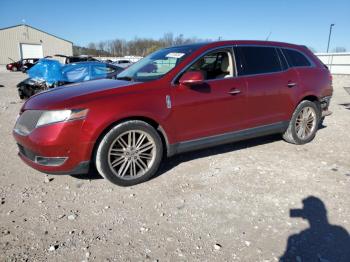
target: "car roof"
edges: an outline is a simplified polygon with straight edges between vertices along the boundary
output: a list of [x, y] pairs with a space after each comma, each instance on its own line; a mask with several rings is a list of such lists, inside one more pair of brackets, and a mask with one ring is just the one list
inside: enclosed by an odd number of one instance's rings
[[214, 46], [233, 45], [254, 45], [271, 46], [284, 47], [299, 48], [303, 46], [295, 44], [290, 43], [274, 41], [256, 40], [226, 40], [224, 41], [218, 41], [207, 43], [207, 46], [211, 46], [216, 47]]
[[213, 42], [197, 42], [199, 43], [188, 44], [182, 45], [178, 45], [167, 47], [164, 49], [177, 48], [198, 48], [206, 45], [211, 43]]
[[273, 46], [286, 47], [290, 47], [299, 48], [303, 46], [284, 42], [273, 41], [255, 40], [225, 40], [223, 41], [202, 42], [201, 42], [190, 44], [175, 46], [169, 47], [167, 48], [186, 47], [192, 48], [211, 47], [218, 47], [228, 45], [258, 45]]

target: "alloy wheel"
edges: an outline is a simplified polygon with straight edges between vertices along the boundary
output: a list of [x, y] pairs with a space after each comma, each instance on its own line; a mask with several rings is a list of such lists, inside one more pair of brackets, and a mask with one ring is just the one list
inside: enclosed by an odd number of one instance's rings
[[315, 110], [311, 107], [304, 107], [299, 113], [296, 119], [295, 126], [296, 133], [299, 139], [304, 140], [308, 139], [313, 133], [316, 127], [316, 121], [317, 119]]
[[133, 130], [122, 133], [112, 142], [108, 152], [108, 163], [110, 168], [114, 174], [118, 177], [122, 179], [129, 180], [134, 179], [143, 175], [151, 168], [156, 156], [156, 146], [155, 142], [151, 136], [147, 133], [143, 131], [139, 130]]

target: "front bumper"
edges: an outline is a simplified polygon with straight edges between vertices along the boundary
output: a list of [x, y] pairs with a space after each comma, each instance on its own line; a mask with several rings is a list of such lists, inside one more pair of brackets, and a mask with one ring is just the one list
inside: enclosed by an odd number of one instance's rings
[[[35, 129], [28, 135], [22, 135], [13, 130], [13, 135], [19, 147], [19, 156], [26, 164], [39, 171], [51, 174], [80, 174], [88, 172], [92, 147], [93, 147], [93, 143], [84, 141], [81, 135], [81, 129], [83, 124], [83, 120], [77, 120], [79, 121], [63, 122], [40, 127]], [[53, 165], [52, 159], [63, 158], [63, 161], [56, 161]]]

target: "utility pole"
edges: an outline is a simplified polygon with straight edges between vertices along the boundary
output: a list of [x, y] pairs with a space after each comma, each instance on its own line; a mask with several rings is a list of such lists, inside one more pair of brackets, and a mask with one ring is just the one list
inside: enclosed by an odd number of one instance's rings
[[330, 27], [329, 31], [329, 35], [327, 47], [327, 54], [329, 51], [329, 47], [331, 38], [332, 30], [332, 29], [335, 24], [331, 24]]

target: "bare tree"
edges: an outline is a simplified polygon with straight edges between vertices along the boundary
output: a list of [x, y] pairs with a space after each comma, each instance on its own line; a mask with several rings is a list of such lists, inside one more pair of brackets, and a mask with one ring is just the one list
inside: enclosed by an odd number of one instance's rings
[[167, 47], [175, 45], [180, 45], [193, 43], [205, 41], [211, 41], [210, 39], [205, 40], [199, 39], [195, 37], [189, 38], [185, 38], [182, 33], [174, 37], [173, 33], [169, 32], [163, 35], [163, 37], [157, 40], [148, 38], [137, 38], [137, 37], [132, 40], [127, 41], [122, 39], [117, 39], [104, 41], [100, 41], [96, 43], [92, 42], [87, 45], [87, 47], [74, 46], [74, 54], [80, 55], [83, 54], [95, 56], [123, 56], [128, 55], [145, 56], [161, 48]]

